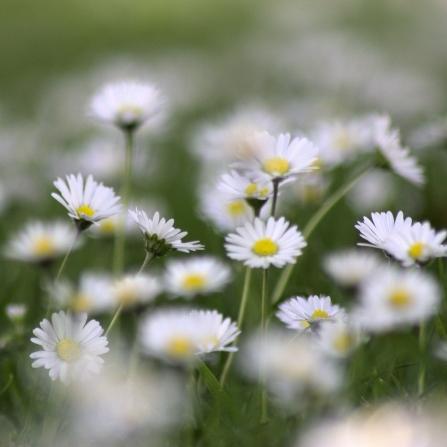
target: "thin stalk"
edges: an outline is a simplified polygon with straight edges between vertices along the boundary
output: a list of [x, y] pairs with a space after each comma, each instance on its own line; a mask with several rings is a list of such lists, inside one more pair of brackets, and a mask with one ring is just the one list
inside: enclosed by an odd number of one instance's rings
[[273, 184], [273, 196], [271, 210], [271, 216], [275, 217], [277, 201], [278, 196], [279, 184], [282, 180], [281, 178], [276, 178], [272, 180]]
[[[426, 371], [425, 360], [426, 359], [422, 358], [419, 372], [418, 383], [418, 392], [419, 398], [424, 393], [425, 381], [425, 373]], [[425, 331], [426, 327], [425, 326], [425, 322], [421, 322], [419, 332], [419, 346], [422, 357], [425, 355]]]
[[[251, 278], [251, 273], [252, 269], [249, 267], [246, 268], [245, 278], [241, 300], [239, 310], [237, 321], [237, 326], [240, 330], [242, 327], [248, 297]], [[225, 382], [233, 361], [234, 356], [235, 352], [230, 352], [228, 356], [221, 375], [220, 379], [220, 383], [221, 387], [224, 387]], [[237, 337], [232, 344], [233, 348], [237, 346]]]
[[52, 382], [49, 394], [43, 423], [42, 427], [42, 431], [40, 440], [39, 445], [45, 445], [47, 440], [48, 435], [49, 417], [49, 410], [51, 402], [53, 398], [54, 390], [55, 386], [55, 382]]
[[[124, 304], [122, 302], [115, 314], [105, 334], [106, 338], [118, 319], [122, 311]], [[147, 252], [146, 257], [144, 261], [142, 266], [136, 276], [137, 278], [145, 269], [155, 258], [155, 254]]]
[[132, 166], [133, 142], [133, 131], [131, 130], [124, 131], [125, 141], [125, 165], [122, 192], [122, 197], [124, 212], [120, 214], [119, 225], [115, 234], [113, 261], [113, 271], [115, 276], [119, 276], [123, 272], [125, 245], [125, 223], [127, 211], [129, 206], [131, 186]]
[[261, 325], [261, 357], [260, 380], [261, 385], [262, 389], [261, 400], [261, 423], [264, 423], [268, 421], [267, 408], [266, 373], [265, 372], [265, 352], [266, 336], [267, 322], [268, 304], [269, 306], [268, 297], [268, 268], [263, 270], [262, 292]]
[[[302, 232], [305, 239], [308, 239], [314, 230], [320, 222], [326, 215], [354, 186], [364, 175], [373, 168], [369, 167], [351, 180], [348, 184], [344, 185], [327, 199], [307, 223]], [[282, 271], [273, 293], [271, 300], [272, 304], [275, 304], [281, 297], [287, 285], [293, 271], [295, 264], [288, 264]]]

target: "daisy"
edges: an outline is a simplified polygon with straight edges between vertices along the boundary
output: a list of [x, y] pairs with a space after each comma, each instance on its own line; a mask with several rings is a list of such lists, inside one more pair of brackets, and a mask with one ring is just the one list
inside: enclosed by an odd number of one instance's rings
[[441, 294], [437, 282], [429, 275], [423, 271], [389, 268], [379, 271], [362, 284], [359, 298], [360, 304], [353, 314], [353, 320], [373, 332], [382, 332], [391, 330], [403, 325], [418, 324], [422, 321], [426, 320], [434, 314], [441, 300]]
[[84, 381], [90, 378], [91, 373], [98, 374], [104, 362], [99, 356], [109, 351], [107, 347], [108, 342], [106, 336], [101, 336], [103, 330], [98, 322], [93, 320], [87, 323], [87, 314], [74, 315], [61, 311], [52, 315], [52, 324], [45, 318], [40, 324], [41, 328], [36, 328], [33, 332], [36, 337], [31, 339], [32, 342], [42, 346], [44, 350], [35, 352], [30, 355], [31, 359], [36, 359], [31, 366], [35, 368], [44, 366], [49, 372], [50, 377], [53, 381], [58, 378], [66, 385], [72, 380]]
[[275, 315], [286, 324], [288, 328], [301, 331], [319, 322], [341, 318], [345, 315], [345, 311], [337, 305], [332, 305], [330, 296], [315, 296], [310, 296], [307, 300], [299, 296], [290, 299], [279, 305], [279, 311]]
[[261, 183], [257, 182], [252, 182], [248, 177], [240, 175], [237, 171], [232, 170], [230, 175], [228, 174], [224, 174], [220, 177], [224, 180], [217, 185], [217, 189], [221, 191], [228, 196], [229, 200], [248, 199], [267, 200], [273, 193], [271, 182], [265, 182]]
[[174, 296], [182, 296], [190, 298], [200, 294], [208, 294], [220, 291], [223, 287], [227, 285], [231, 278], [231, 271], [228, 266], [216, 258], [208, 256], [197, 257], [184, 261], [178, 260], [170, 261], [166, 266], [166, 270], [164, 276], [164, 282], [166, 290]]
[[256, 217], [254, 223], [246, 222], [244, 226], [236, 229], [237, 234], [232, 233], [225, 238], [226, 242], [225, 246], [228, 256], [232, 259], [240, 261], [244, 261], [244, 265], [254, 268], [262, 268], [266, 269], [272, 264], [279, 268], [283, 267], [286, 263], [293, 264], [296, 262], [296, 257], [302, 254], [301, 249], [307, 245], [301, 233], [296, 226], [292, 226], [282, 217], [277, 221], [271, 216], [266, 223]]
[[144, 211], [140, 211], [136, 208], [135, 212], [129, 210], [130, 215], [139, 226], [145, 237], [145, 248], [148, 253], [152, 253], [158, 257], [162, 256], [168, 252], [176, 250], [182, 252], [188, 253], [190, 251], [202, 250], [205, 247], [197, 241], [183, 243], [181, 240], [187, 233], [173, 227], [174, 221], [172, 218], [167, 222], [164, 218], [160, 219], [160, 214], [156, 211], [152, 219], [149, 219]]
[[152, 119], [161, 112], [165, 104], [165, 100], [158, 89], [151, 85], [133, 81], [124, 81], [126, 82], [113, 83], [105, 85], [98, 94], [93, 97], [88, 110], [88, 115], [93, 117], [101, 121], [115, 125], [120, 128], [127, 131], [132, 131], [136, 129], [146, 122]]
[[[21, 261], [27, 262], [46, 263], [64, 255], [68, 252], [73, 242], [75, 236], [75, 232], [72, 226], [66, 222], [49, 222], [35, 221], [27, 224], [23, 230], [22, 230], [11, 239], [4, 251], [5, 256]], [[81, 245], [77, 243], [75, 249]]]
[[79, 173], [76, 177], [72, 174], [67, 176], [67, 185], [62, 179], [58, 178], [54, 185], [60, 192], [62, 197], [58, 194], [52, 192], [52, 197], [62, 204], [69, 212], [68, 215], [73, 219], [79, 230], [84, 230], [94, 223], [95, 224], [101, 220], [119, 213], [121, 206], [115, 203], [121, 198], [115, 195], [113, 189], [97, 183], [91, 175], [88, 176], [84, 187], [83, 176]]
[[117, 307], [123, 303], [125, 309], [141, 305], [145, 305], [152, 301], [161, 293], [162, 289], [160, 282], [156, 277], [145, 274], [141, 274], [138, 276], [128, 275], [114, 282], [111, 288], [111, 294], [116, 306]]
[[312, 143], [304, 138], [296, 138], [291, 141], [291, 134], [280, 134], [276, 139], [267, 132], [256, 132], [253, 137], [255, 152], [253, 156], [233, 164], [234, 167], [244, 170], [249, 172], [254, 181], [265, 181], [276, 180], [281, 181], [286, 178], [300, 173], [312, 171], [316, 168], [312, 165], [317, 161], [318, 148]]
[[402, 211], [398, 213], [395, 220], [392, 213], [389, 210], [388, 212], [376, 213], [371, 214], [372, 221], [365, 217], [363, 218], [363, 222], [358, 222], [354, 227], [360, 231], [360, 236], [371, 243], [368, 244], [360, 243], [357, 245], [383, 249], [384, 244], [386, 243], [394, 232], [398, 232], [405, 228], [410, 228], [412, 223], [412, 219], [407, 217], [405, 220]]
[[400, 144], [400, 138], [398, 130], [390, 128], [391, 124], [389, 116], [379, 116], [375, 118], [374, 127], [374, 141], [381, 154], [385, 159], [386, 164], [388, 164], [394, 172], [416, 185], [423, 185], [425, 181], [422, 168], [417, 164], [418, 160], [414, 157], [411, 157], [408, 148], [402, 148]]
[[360, 343], [361, 339], [359, 330], [348, 322], [341, 319], [337, 319], [330, 322], [325, 322], [320, 325], [316, 340], [317, 345], [321, 348], [323, 352], [332, 357], [339, 358], [344, 358], [351, 354]]
[[25, 316], [28, 310], [28, 309], [27, 305], [23, 304], [10, 304], [5, 307], [5, 312], [7, 316], [10, 320], [12, 322], [18, 324], [22, 323]]
[[327, 274], [336, 282], [345, 287], [355, 287], [377, 270], [382, 264], [381, 259], [375, 254], [369, 251], [365, 251], [356, 249], [348, 249], [336, 252], [326, 256], [323, 261], [323, 267]]
[[415, 264], [422, 264], [427, 262], [433, 258], [447, 256], [447, 247], [442, 244], [447, 235], [447, 231], [436, 232], [431, 228], [430, 223], [426, 222], [422, 223], [417, 222], [410, 227], [406, 227], [402, 228], [398, 231], [394, 231], [388, 241], [383, 245], [383, 249], [387, 251], [392, 257], [402, 262], [404, 267], [408, 267]]

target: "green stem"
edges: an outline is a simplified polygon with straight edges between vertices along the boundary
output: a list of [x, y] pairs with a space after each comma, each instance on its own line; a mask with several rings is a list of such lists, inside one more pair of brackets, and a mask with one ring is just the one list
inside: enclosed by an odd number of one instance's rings
[[271, 211], [271, 216], [275, 217], [276, 209], [278, 195], [279, 183], [283, 180], [280, 178], [276, 178], [272, 180], [273, 184], [273, 195]]
[[261, 411], [261, 423], [264, 423], [268, 421], [267, 408], [266, 373], [265, 375], [265, 353], [266, 333], [267, 325], [268, 301], [268, 269], [264, 269], [263, 272], [262, 290], [261, 327], [261, 359], [260, 378], [261, 388], [262, 386], [261, 403], [262, 408]]
[[[251, 278], [251, 273], [252, 269], [249, 267], [247, 267], [245, 277], [242, 296], [240, 305], [239, 310], [237, 322], [237, 327], [241, 330], [245, 312], [248, 297]], [[221, 375], [220, 380], [220, 384], [222, 388], [225, 383], [227, 376], [232, 364], [235, 352], [230, 352], [228, 356]], [[237, 337], [232, 344], [233, 348], [237, 346]]]
[[125, 246], [125, 221], [129, 206], [131, 186], [132, 166], [133, 140], [133, 130], [124, 130], [125, 142], [125, 165], [122, 191], [123, 211], [120, 216], [119, 223], [115, 236], [113, 260], [113, 271], [115, 276], [121, 275], [123, 271]]
[[[331, 209], [345, 196], [364, 175], [372, 169], [371, 167], [364, 170], [351, 180], [348, 184], [344, 185], [333, 194], [324, 202], [320, 208], [307, 223], [302, 232], [305, 239], [308, 239], [314, 230], [320, 222]], [[288, 264], [282, 271], [273, 293], [271, 300], [272, 304], [275, 304], [281, 297], [287, 285], [293, 271], [295, 264]]]
[[418, 380], [418, 392], [419, 398], [424, 393], [425, 377], [426, 366], [425, 365], [425, 357], [424, 359], [425, 351], [425, 322], [421, 322], [419, 332], [419, 343], [420, 353], [422, 357], [421, 362]]
[[47, 441], [49, 436], [48, 430], [49, 432], [49, 410], [51, 403], [53, 399], [54, 390], [55, 386], [55, 382], [52, 382], [49, 394], [43, 423], [42, 427], [42, 431], [40, 440], [39, 445], [47, 445]]

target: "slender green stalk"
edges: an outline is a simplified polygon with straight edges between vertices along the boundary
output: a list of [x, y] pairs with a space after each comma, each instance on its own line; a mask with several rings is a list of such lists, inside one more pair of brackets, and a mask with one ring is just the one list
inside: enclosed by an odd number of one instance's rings
[[265, 375], [265, 344], [266, 340], [267, 318], [268, 308], [269, 304], [268, 299], [268, 268], [263, 270], [262, 293], [261, 323], [261, 351], [262, 349], [261, 357], [260, 380], [261, 385], [262, 389], [261, 400], [261, 423], [264, 423], [268, 421], [267, 408], [266, 373]]
[[426, 327], [425, 326], [425, 322], [421, 322], [419, 332], [419, 343], [420, 353], [422, 357], [419, 373], [418, 382], [418, 395], [420, 396], [424, 393], [425, 381], [425, 375], [426, 369], [424, 356], [425, 354], [425, 348], [426, 342], [425, 331]]
[[[136, 276], [137, 277], [141, 274], [150, 263], [155, 259], [155, 255], [154, 253], [146, 252], [146, 257], [144, 261], [142, 266]], [[115, 314], [105, 334], [106, 338], [118, 319], [122, 311], [124, 304], [122, 302]]]
[[120, 216], [119, 223], [115, 236], [113, 260], [113, 271], [115, 276], [119, 276], [123, 272], [125, 245], [125, 224], [126, 216], [129, 206], [131, 186], [132, 166], [133, 142], [133, 130], [124, 130], [125, 142], [125, 165], [122, 191], [123, 211]]
[[[320, 222], [326, 215], [352, 188], [364, 175], [373, 168], [369, 167], [352, 179], [348, 184], [344, 185], [339, 189], [325, 201], [317, 212], [313, 215], [304, 228], [302, 233], [307, 240], [309, 237]], [[275, 304], [281, 297], [287, 285], [293, 271], [295, 264], [288, 264], [282, 271], [273, 293], [271, 300], [272, 304]]]
[[40, 439], [39, 446], [43, 445], [47, 445], [47, 443], [49, 435], [48, 430], [49, 432], [49, 410], [53, 397], [54, 392], [55, 384], [56, 383], [52, 382], [49, 394], [43, 423], [42, 428], [41, 438]]
[[[245, 281], [244, 282], [243, 291], [240, 305], [239, 310], [237, 322], [237, 326], [240, 330], [242, 327], [243, 321], [245, 313], [245, 310], [248, 298], [250, 284], [251, 278], [251, 273], [252, 269], [250, 267], [246, 267]], [[220, 380], [220, 384], [222, 388], [225, 383], [227, 376], [232, 364], [235, 352], [230, 352], [228, 356], [221, 375]], [[232, 344], [233, 348], [237, 346], [237, 337]]]
[[273, 195], [271, 211], [271, 216], [275, 217], [276, 209], [278, 195], [279, 183], [283, 180], [280, 178], [276, 178], [272, 180], [273, 184]]

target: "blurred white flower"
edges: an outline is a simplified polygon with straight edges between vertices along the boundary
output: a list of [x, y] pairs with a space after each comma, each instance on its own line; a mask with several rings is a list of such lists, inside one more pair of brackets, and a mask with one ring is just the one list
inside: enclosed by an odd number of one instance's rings
[[28, 309], [27, 305], [25, 304], [10, 304], [5, 307], [5, 312], [9, 319], [14, 323], [21, 323], [23, 320], [25, 316]]
[[361, 333], [357, 327], [342, 319], [335, 319], [331, 321], [322, 322], [316, 335], [316, 342], [325, 354], [337, 358], [344, 358], [350, 355], [361, 342]]
[[217, 189], [221, 191], [228, 196], [229, 201], [232, 201], [240, 199], [250, 199], [267, 200], [272, 195], [273, 191], [271, 182], [265, 182], [261, 183], [257, 182], [252, 182], [248, 177], [241, 175], [236, 171], [232, 170], [231, 175], [227, 174], [223, 174], [221, 177], [223, 181], [217, 185]]
[[111, 295], [116, 307], [122, 304], [124, 309], [147, 304], [155, 299], [162, 292], [162, 287], [158, 278], [145, 274], [141, 274], [137, 276], [133, 275], [128, 275], [114, 282], [111, 287]]

